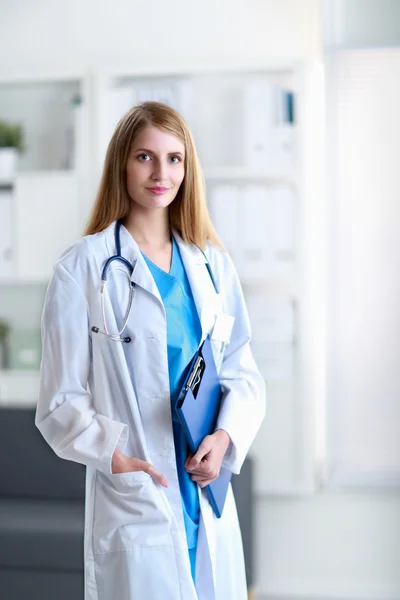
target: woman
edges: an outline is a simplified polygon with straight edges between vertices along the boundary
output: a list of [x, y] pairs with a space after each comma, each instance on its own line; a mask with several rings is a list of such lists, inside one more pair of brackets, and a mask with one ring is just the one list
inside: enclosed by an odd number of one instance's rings
[[[121, 119], [109, 144], [97, 200], [85, 236], [60, 257], [49, 285], [42, 317], [43, 348], [40, 395], [35, 424], [59, 457], [86, 464], [85, 573], [85, 600], [246, 600], [246, 585], [240, 534], [233, 495], [230, 488], [221, 519], [215, 517], [204, 487], [218, 476], [222, 464], [237, 474], [264, 416], [264, 384], [250, 352], [250, 327], [238, 277], [211, 224], [205, 201], [201, 175], [193, 138], [183, 118], [173, 109], [158, 102], [147, 102], [132, 109]], [[175, 403], [195, 351], [209, 334], [224, 394], [215, 432], [204, 439], [195, 456], [191, 456], [175, 413]], [[120, 252], [123, 260], [106, 261]]]

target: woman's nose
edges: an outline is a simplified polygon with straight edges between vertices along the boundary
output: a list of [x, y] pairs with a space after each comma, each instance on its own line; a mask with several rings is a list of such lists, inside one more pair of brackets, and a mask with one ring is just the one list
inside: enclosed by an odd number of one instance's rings
[[158, 181], [162, 180], [166, 178], [166, 165], [165, 165], [160, 161], [156, 161], [158, 162], [154, 162], [154, 166], [152, 176], [153, 179]]

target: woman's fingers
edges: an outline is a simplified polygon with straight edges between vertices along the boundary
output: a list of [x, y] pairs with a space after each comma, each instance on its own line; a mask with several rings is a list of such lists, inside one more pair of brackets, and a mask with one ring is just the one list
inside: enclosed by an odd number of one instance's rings
[[207, 485], [213, 481], [217, 478], [217, 476], [215, 477], [205, 476], [204, 474], [202, 475], [192, 475], [191, 478], [192, 480], [200, 485], [202, 484]]
[[193, 455], [189, 450], [187, 458], [184, 464], [184, 468], [188, 470], [189, 470], [189, 464], [193, 456]]
[[164, 475], [154, 467], [155, 466], [141, 459], [133, 458], [130, 460], [132, 461], [131, 466], [131, 471], [142, 471], [147, 473], [158, 483], [164, 487], [168, 487], [168, 482]]
[[196, 470], [203, 460], [212, 449], [212, 437], [208, 435], [203, 439], [198, 448], [196, 453], [189, 459], [186, 460], [185, 465], [185, 469], [192, 471]]
[[192, 481], [195, 481], [197, 483], [203, 483], [205, 481], [213, 481], [208, 477], [206, 478], [197, 476], [196, 478], [196, 475], [192, 475]]
[[214, 479], [217, 475], [217, 469], [213, 465], [213, 461], [207, 460], [203, 460], [197, 467], [193, 469], [185, 469], [189, 474], [197, 476], [204, 479]]
[[209, 479], [199, 478], [195, 476], [192, 476], [192, 480], [194, 481], [202, 488], [211, 483], [215, 480], [215, 478], [213, 479], [207, 478]]
[[168, 487], [168, 482], [164, 475], [160, 472], [152, 465], [150, 463], [146, 463], [148, 468], [145, 472], [149, 473], [155, 481], [164, 487]]

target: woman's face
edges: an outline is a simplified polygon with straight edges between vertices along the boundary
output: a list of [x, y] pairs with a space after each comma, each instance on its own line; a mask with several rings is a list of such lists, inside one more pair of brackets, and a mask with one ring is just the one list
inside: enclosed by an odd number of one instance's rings
[[184, 145], [178, 138], [171, 134], [155, 127], [149, 126], [140, 132], [132, 144], [126, 167], [126, 182], [128, 194], [133, 201], [144, 208], [165, 208], [169, 206], [176, 196], [185, 175], [184, 165], [185, 151]]

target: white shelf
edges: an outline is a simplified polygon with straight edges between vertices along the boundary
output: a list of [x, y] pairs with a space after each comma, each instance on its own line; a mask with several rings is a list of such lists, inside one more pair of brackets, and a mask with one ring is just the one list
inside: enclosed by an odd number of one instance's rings
[[118, 66], [102, 69], [102, 77], [109, 80], [119, 77], [128, 77], [132, 78], [141, 77], [150, 77], [186, 76], [190, 77], [197, 76], [249, 74], [270, 73], [271, 75], [284, 73], [290, 75], [295, 72], [304, 67], [303, 61], [292, 61], [276, 59], [250, 59], [236, 60], [234, 66], [231, 61], [224, 62], [220, 61], [216, 62], [214, 59], [202, 59], [201, 63], [196, 64], [192, 59], [189, 62], [184, 59], [177, 61], [172, 65], [170, 59], [164, 63], [159, 62], [153, 65], [144, 65], [137, 63], [132, 69], [132, 63], [128, 63], [124, 65], [119, 62]]
[[269, 488], [267, 487], [260, 492], [255, 492], [255, 496], [256, 500], [264, 500], [267, 498], [277, 498], [281, 497], [285, 498], [290, 497], [307, 497], [315, 494], [315, 486], [312, 482], [308, 487], [304, 486], [300, 486], [296, 487], [290, 482], [285, 486], [272, 486]]
[[84, 84], [88, 77], [88, 73], [85, 71], [75, 71], [58, 69], [45, 72], [41, 69], [35, 72], [34, 68], [27, 71], [24, 70], [19, 72], [14, 69], [7, 74], [4, 70], [0, 78], [0, 85], [7, 85], [11, 84], [18, 85], [25, 85], [47, 83], [72, 82], [80, 82]]
[[0, 190], [7, 190], [12, 191], [15, 186], [17, 178], [22, 176], [37, 177], [37, 178], [45, 176], [50, 179], [55, 178], [61, 175], [70, 175], [74, 176], [79, 174], [77, 170], [73, 169], [42, 169], [26, 170], [22, 169], [15, 172], [12, 180], [0, 178]]
[[253, 278], [240, 276], [240, 281], [244, 289], [248, 288], [252, 291], [256, 291], [268, 295], [283, 295], [298, 298], [300, 293], [299, 284], [294, 280], [283, 280], [267, 278]]
[[73, 177], [78, 176], [79, 172], [75, 169], [71, 169], [67, 168], [63, 169], [52, 169], [30, 169], [18, 170], [15, 174], [12, 184], [14, 187], [16, 180], [20, 177], [35, 177], [39, 178], [45, 177], [51, 179], [56, 177], [69, 175]]
[[285, 175], [269, 175], [266, 171], [254, 170], [242, 167], [219, 167], [221, 168], [207, 169], [203, 172], [206, 180], [213, 181], [220, 181], [224, 182], [229, 181], [241, 181], [245, 182], [252, 181], [258, 181], [270, 185], [281, 185], [296, 186], [297, 182], [295, 176]]
[[28, 285], [30, 286], [39, 285], [43, 286], [49, 284], [49, 278], [26, 279], [22, 278], [14, 277], [0, 277], [0, 285], [8, 286], [12, 286], [17, 285], [17, 286]]

